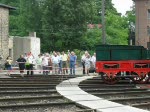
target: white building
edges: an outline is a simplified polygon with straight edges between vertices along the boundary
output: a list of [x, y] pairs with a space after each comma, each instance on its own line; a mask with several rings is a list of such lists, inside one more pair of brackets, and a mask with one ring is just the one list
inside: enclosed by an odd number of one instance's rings
[[13, 59], [14, 61], [19, 58], [19, 57], [22, 53], [24, 55], [26, 53], [32, 52], [32, 53], [36, 59], [40, 53], [40, 48], [41, 50], [40, 45], [40, 38], [36, 37], [36, 33], [33, 34], [35, 35], [31, 35], [31, 33], [29, 36], [25, 37], [18, 37], [14, 36], [10, 37], [13, 39]]

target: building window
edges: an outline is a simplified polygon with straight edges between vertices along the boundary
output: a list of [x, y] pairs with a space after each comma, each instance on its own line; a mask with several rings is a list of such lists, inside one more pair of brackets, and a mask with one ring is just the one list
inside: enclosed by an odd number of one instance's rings
[[150, 9], [148, 9], [148, 19], [150, 19]]
[[12, 49], [9, 49], [9, 56], [12, 57]]

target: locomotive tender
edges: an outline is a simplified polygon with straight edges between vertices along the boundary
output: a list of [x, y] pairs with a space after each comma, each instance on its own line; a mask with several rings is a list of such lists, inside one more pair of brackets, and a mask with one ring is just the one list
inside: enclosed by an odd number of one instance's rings
[[145, 83], [149, 81], [150, 79], [150, 51], [145, 48], [142, 46], [137, 46], [119, 45], [97, 45], [96, 48], [96, 72], [100, 74], [104, 82], [108, 84], [114, 84], [118, 82], [121, 78], [129, 78], [135, 82], [136, 83]]

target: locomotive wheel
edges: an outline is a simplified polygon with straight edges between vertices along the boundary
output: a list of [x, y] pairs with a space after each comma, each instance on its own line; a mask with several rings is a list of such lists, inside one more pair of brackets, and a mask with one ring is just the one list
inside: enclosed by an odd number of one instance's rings
[[149, 83], [150, 81], [150, 71], [148, 74], [148, 78], [147, 83]]
[[139, 76], [137, 73], [134, 72], [132, 73], [133, 77], [131, 78], [133, 82], [140, 84], [142, 84], [147, 83], [149, 79], [148, 74], [143, 74]]
[[110, 77], [105, 73], [100, 73], [101, 76], [103, 81], [106, 83], [111, 85], [117, 83], [119, 80], [119, 78], [115, 76], [110, 76]]

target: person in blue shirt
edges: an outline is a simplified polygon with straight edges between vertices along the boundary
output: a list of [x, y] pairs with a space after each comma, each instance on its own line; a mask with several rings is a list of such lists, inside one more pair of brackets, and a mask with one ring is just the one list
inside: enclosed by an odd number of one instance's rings
[[75, 74], [75, 66], [77, 57], [74, 52], [71, 52], [70, 57], [69, 55], [70, 59], [70, 75], [72, 75], [72, 72], [74, 76]]

